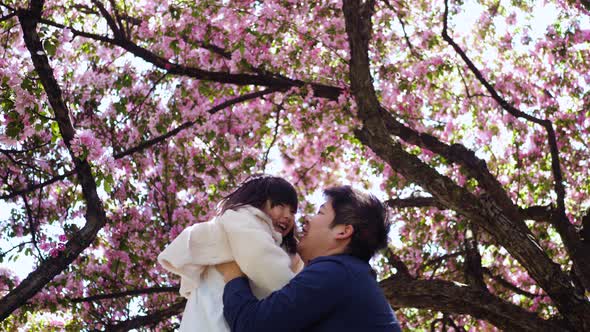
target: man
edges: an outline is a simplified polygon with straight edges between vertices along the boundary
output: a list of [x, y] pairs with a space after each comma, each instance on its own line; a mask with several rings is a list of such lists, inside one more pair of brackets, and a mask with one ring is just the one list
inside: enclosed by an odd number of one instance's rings
[[380, 201], [373, 196], [361, 193], [348, 186], [325, 189], [326, 202], [320, 207], [318, 214], [305, 222], [302, 237], [298, 245], [298, 252], [306, 264], [305, 268], [284, 287], [262, 300], [257, 300], [252, 294], [246, 277], [234, 262], [217, 266], [227, 283], [223, 295], [224, 315], [232, 331], [359, 331], [366, 332], [401, 331], [391, 308], [375, 279], [375, 275], [368, 262], [376, 251], [386, 246], [390, 224], [388, 220], [386, 210]]

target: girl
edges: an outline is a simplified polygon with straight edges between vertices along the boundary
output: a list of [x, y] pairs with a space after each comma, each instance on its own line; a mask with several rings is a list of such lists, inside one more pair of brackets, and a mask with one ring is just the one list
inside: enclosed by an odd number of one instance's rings
[[222, 200], [216, 217], [210, 221], [193, 225], [184, 230], [158, 257], [159, 263], [166, 269], [181, 276], [180, 294], [188, 299], [180, 326], [180, 331], [230, 331], [224, 319], [222, 297], [225, 284], [222, 276], [215, 268], [216, 264], [235, 261], [249, 278], [253, 293], [260, 299], [281, 288], [302, 268], [303, 263], [295, 253], [296, 245], [294, 234], [294, 215], [298, 206], [297, 194], [293, 186], [282, 178], [270, 176], [259, 176], [245, 181], [241, 186]]

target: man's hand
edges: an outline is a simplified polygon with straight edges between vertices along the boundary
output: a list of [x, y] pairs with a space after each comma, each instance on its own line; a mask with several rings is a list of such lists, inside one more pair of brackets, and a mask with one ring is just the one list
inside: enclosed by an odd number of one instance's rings
[[242, 271], [235, 261], [232, 261], [227, 263], [222, 263], [215, 266], [215, 267], [219, 273], [220, 272], [223, 276], [224, 280], [226, 283], [236, 278], [246, 276]]

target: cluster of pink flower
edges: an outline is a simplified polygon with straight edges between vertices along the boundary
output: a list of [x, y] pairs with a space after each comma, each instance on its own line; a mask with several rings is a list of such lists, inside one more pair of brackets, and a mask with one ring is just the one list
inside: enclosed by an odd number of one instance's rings
[[40, 243], [39, 246], [40, 249], [47, 252], [48, 251], [50, 256], [53, 257], [57, 257], [61, 251], [63, 251], [68, 240], [67, 235], [63, 234], [58, 237], [59, 243], [57, 242], [49, 242], [45, 241]]
[[70, 143], [71, 150], [74, 155], [79, 158], [85, 157], [88, 160], [98, 160], [103, 154], [105, 150], [104, 148], [104, 144], [96, 137], [94, 132], [90, 130], [81, 130], [77, 131], [74, 137]]

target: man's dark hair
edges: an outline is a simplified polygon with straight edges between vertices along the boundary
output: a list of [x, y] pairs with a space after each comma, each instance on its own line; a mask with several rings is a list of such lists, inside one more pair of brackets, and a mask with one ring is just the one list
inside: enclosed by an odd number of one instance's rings
[[[290, 206], [296, 213], [298, 206], [298, 199], [296, 190], [291, 183], [282, 178], [263, 174], [257, 174], [248, 178], [231, 193], [223, 198], [219, 206], [219, 216], [229, 209], [235, 210], [245, 205], [249, 205], [262, 210], [266, 202], [270, 201], [272, 207], [279, 205], [285, 205]], [[295, 227], [291, 232], [284, 236], [282, 245], [288, 253], [294, 254], [296, 251], [297, 242], [295, 238]]]
[[329, 188], [324, 190], [324, 194], [330, 201], [335, 212], [335, 216], [332, 226], [341, 224], [346, 225], [352, 225], [354, 230], [351, 240], [346, 250], [346, 253], [368, 262], [373, 255], [379, 250], [386, 247], [388, 240], [388, 235], [391, 224], [389, 220], [387, 210], [380, 200], [370, 194], [366, 194], [353, 189], [349, 185]]

